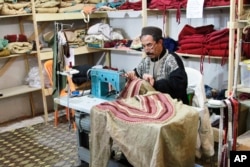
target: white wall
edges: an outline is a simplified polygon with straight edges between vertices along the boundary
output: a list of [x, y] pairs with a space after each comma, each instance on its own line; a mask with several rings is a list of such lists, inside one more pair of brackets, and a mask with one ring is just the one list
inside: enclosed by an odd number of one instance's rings
[[[206, 10], [202, 19], [185, 19], [185, 12], [181, 12], [181, 24], [176, 23], [175, 11], [169, 13], [168, 19], [167, 30], [169, 36], [174, 39], [177, 40], [179, 32], [180, 32], [185, 24], [189, 24], [193, 26], [200, 26], [208, 24], [214, 24], [216, 29], [221, 29], [225, 27], [227, 22], [229, 19], [229, 9], [219, 9], [215, 10]], [[31, 111], [29, 103], [29, 98], [27, 94], [0, 100], [0, 123], [13, 119], [31, 115]], [[204, 80], [206, 84], [218, 89], [225, 88], [227, 87], [227, 73], [228, 69], [227, 65], [221, 66], [221, 61], [219, 60], [211, 59], [210, 63], [206, 57], [204, 64]], [[25, 75], [24, 64], [21, 56], [15, 60], [13, 64], [0, 79], [0, 89], [19, 84], [20, 82], [24, 82]], [[114, 28], [122, 29], [126, 38], [132, 39], [140, 35], [142, 24], [141, 17], [135, 18], [128, 18], [126, 15], [126, 18], [110, 18], [110, 25]], [[141, 55], [135, 54], [130, 54], [112, 51], [111, 58], [111, 65], [120, 69], [131, 70], [141, 61]], [[17, 18], [11, 19], [0, 19], [1, 24], [0, 27], [0, 39], [5, 35], [19, 32], [19, 27], [17, 23]], [[154, 25], [163, 28], [163, 22], [162, 15], [160, 14], [156, 16], [149, 16], [147, 25]], [[193, 67], [199, 70], [200, 68], [200, 58], [189, 58], [187, 59], [183, 59], [185, 66]], [[43, 110], [40, 91], [34, 94], [35, 99], [34, 103], [35, 105], [36, 113], [43, 113]], [[28, 36], [33, 33], [33, 24], [25, 24], [24, 27]], [[48, 96], [49, 108], [52, 109], [52, 98]], [[6, 60], [7, 59], [0, 59], [0, 68], [2, 67]], [[84, 56], [77, 61], [77, 64], [84, 62], [82, 60]], [[84, 26], [83, 20], [79, 22], [80, 25]], [[70, 20], [68, 23], [72, 23]], [[53, 27], [52, 25], [47, 27]]]
[[[176, 12], [174, 11], [169, 12], [169, 16], [167, 16], [168, 22], [165, 28], [168, 36], [178, 41], [178, 35], [186, 23], [194, 27], [206, 25], [213, 24], [216, 30], [225, 28], [229, 19], [229, 9], [225, 8], [226, 9], [211, 9], [204, 11], [204, 17], [201, 19], [186, 19], [185, 11], [182, 11], [181, 14], [180, 25], [176, 21]], [[228, 68], [227, 64], [221, 66], [221, 59], [212, 59], [206, 58], [203, 65], [204, 83], [214, 88], [219, 89], [223, 89], [227, 88], [227, 75]], [[141, 18], [130, 18], [126, 17], [126, 19], [116, 18], [110, 19], [110, 24], [113, 28], [117, 28], [122, 29], [126, 32], [125, 36], [132, 39], [140, 35], [142, 24]], [[132, 70], [138, 64], [141, 59], [141, 55], [129, 54], [124, 54], [119, 52], [112, 52], [112, 66], [127, 70]], [[164, 29], [163, 22], [163, 17], [160, 13], [159, 15], [149, 16], [148, 19], [147, 24], [151, 26], [157, 26]], [[201, 63], [199, 58], [188, 58], [183, 60], [185, 66], [192, 67], [198, 70], [200, 70]]]

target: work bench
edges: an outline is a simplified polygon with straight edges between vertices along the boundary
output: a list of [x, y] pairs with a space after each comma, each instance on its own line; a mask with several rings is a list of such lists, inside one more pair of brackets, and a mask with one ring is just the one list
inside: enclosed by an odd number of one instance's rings
[[[96, 98], [91, 95], [83, 95], [85, 96], [75, 97], [70, 97], [68, 98], [67, 96], [59, 97], [54, 99], [54, 102], [63, 106], [68, 107], [74, 110], [75, 110], [75, 121], [77, 125], [77, 129], [76, 132], [77, 136], [78, 154], [80, 166], [81, 165], [85, 163], [90, 163], [90, 154], [89, 147], [88, 136], [90, 129], [90, 119], [89, 115], [92, 107], [96, 105], [106, 101], [106, 100], [100, 98]], [[110, 159], [108, 167], [113, 167], [127, 167], [126, 166], [116, 161]]]
[[[78, 151], [79, 162], [81, 166], [86, 163], [90, 163], [89, 139], [90, 127], [90, 114], [92, 107], [101, 103], [106, 102], [106, 100], [94, 97], [91, 95], [83, 95], [85, 96], [75, 97], [70, 97], [68, 98], [67, 96], [55, 98], [54, 102], [63, 106], [65, 106], [75, 110], [75, 121], [77, 125], [77, 129], [76, 131], [77, 135], [77, 139]], [[124, 161], [116, 161], [110, 158], [109, 162], [108, 167], [129, 167], [122, 162]], [[200, 165], [195, 164], [195, 167], [197, 167]]]

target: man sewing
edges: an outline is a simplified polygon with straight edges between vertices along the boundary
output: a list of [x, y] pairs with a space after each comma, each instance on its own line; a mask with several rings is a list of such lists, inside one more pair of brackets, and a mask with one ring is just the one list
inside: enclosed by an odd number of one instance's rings
[[187, 91], [186, 93], [187, 87], [187, 75], [183, 63], [181, 59], [177, 54], [173, 53], [169, 53], [167, 49], [165, 49], [163, 43], [162, 30], [157, 27], [150, 26], [142, 28], [141, 33], [140, 39], [142, 44], [143, 49], [147, 56], [143, 58], [136, 68], [132, 71], [126, 73], [126, 77], [129, 79], [141, 78], [149, 82], [155, 89], [155, 90], [159, 91], [163, 93], [167, 93], [173, 98], [180, 100], [185, 104], [188, 104]]

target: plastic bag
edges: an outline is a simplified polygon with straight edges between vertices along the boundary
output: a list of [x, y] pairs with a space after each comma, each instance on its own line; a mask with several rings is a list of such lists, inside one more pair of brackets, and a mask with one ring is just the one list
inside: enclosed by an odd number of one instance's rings
[[31, 88], [32, 87], [41, 88], [41, 81], [39, 73], [39, 68], [37, 67], [32, 67], [29, 72], [28, 75], [25, 80], [28, 84]]

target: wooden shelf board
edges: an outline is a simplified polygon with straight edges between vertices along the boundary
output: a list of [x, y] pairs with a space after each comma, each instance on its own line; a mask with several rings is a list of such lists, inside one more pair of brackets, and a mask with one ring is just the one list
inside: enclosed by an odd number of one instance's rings
[[[86, 46], [81, 46], [83, 47], [74, 48], [74, 51], [75, 55], [87, 54], [90, 53], [101, 52], [101, 50], [99, 49], [89, 48]], [[52, 59], [53, 57], [53, 51], [45, 51], [40, 53], [40, 58], [41, 60], [45, 60]]]
[[250, 107], [250, 100], [240, 100], [240, 103], [246, 106]]
[[[0, 58], [1, 59], [5, 59], [9, 58], [16, 57], [24, 56], [25, 54], [10, 54], [12, 55], [1, 57]], [[26, 55], [30, 56], [34, 56], [36, 53], [36, 51], [32, 51], [31, 53], [27, 54]]]
[[237, 87], [237, 91], [240, 92], [250, 93], [250, 87], [243, 87], [243, 85], [238, 85]]
[[142, 54], [142, 52], [140, 51], [135, 50], [131, 49], [124, 49], [110, 48], [93, 48], [89, 47], [89, 48], [94, 49], [101, 51], [109, 51], [124, 52], [130, 54]]
[[[178, 56], [187, 57], [200, 58], [201, 58], [202, 55], [189, 54], [176, 52], [176, 54], [180, 55]], [[213, 56], [205, 55], [205, 58], [216, 59], [222, 59], [222, 57]]]
[[5, 89], [1, 89], [0, 92], [4, 95], [0, 97], [0, 99], [1, 99], [17, 95], [25, 94], [28, 93], [41, 90], [41, 88], [35, 88], [31, 87], [28, 85], [22, 85], [18, 86]]
[[27, 13], [29, 14], [24, 14], [10, 15], [0, 15], [0, 19], [3, 18], [10, 18], [14, 17], [14, 18], [18, 17], [31, 16], [32, 16], [32, 13]]
[[[76, 13], [36, 13], [35, 15], [36, 21], [40, 22], [45, 21], [52, 21], [69, 20], [78, 20], [83, 19], [83, 15], [79, 12], [74, 12]], [[93, 18], [103, 18], [107, 17], [107, 14], [105, 13], [93, 13], [90, 15], [90, 19]]]

